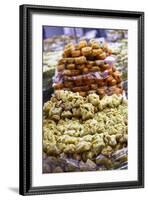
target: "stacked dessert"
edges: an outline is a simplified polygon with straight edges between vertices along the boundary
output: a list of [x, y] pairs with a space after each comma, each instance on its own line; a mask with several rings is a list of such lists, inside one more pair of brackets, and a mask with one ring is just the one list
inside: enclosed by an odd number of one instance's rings
[[115, 59], [112, 55], [112, 51], [108, 48], [107, 44], [102, 44], [92, 40], [88, 43], [84, 40], [76, 44], [68, 44], [65, 48], [61, 59], [59, 60], [53, 86], [55, 90], [63, 89], [68, 90], [75, 92], [79, 92], [80, 96], [86, 96], [91, 93], [96, 93], [102, 96], [106, 95], [118, 94], [116, 95], [122, 94], [121, 74], [116, 69], [114, 65]]

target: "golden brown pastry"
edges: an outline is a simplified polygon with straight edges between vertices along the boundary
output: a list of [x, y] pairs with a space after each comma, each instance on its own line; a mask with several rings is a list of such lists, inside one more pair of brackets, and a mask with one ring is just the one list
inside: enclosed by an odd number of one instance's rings
[[63, 71], [63, 73], [64, 75], [69, 76], [75, 76], [80, 74], [80, 70], [67, 70], [69, 69]]
[[71, 70], [66, 69], [66, 70], [63, 71], [63, 75], [70, 76], [71, 76]]
[[89, 61], [87, 62], [89, 66], [90, 64], [91, 66], [95, 65], [95, 61]]
[[63, 59], [60, 59], [58, 63], [59, 65], [62, 64], [66, 64], [67, 60], [66, 58], [61, 58]]
[[89, 41], [89, 45], [93, 48], [91, 49], [96, 49], [100, 48], [100, 47], [99, 43], [93, 40]]
[[81, 49], [87, 46], [87, 41], [85, 40], [81, 40], [78, 44], [78, 48]]
[[73, 64], [67, 64], [66, 67], [67, 69], [71, 70], [75, 69], [75, 64], [71, 63]]
[[94, 66], [90, 69], [88, 70], [91, 72], [95, 72], [100, 71], [100, 67], [96, 66]]
[[65, 48], [64, 51], [64, 57], [70, 57], [71, 56], [72, 48], [70, 46], [69, 48]]
[[79, 64], [81, 65], [76, 65], [76, 69], [80, 70], [84, 70], [82, 69], [85, 68], [86, 65], [84, 64]]
[[82, 70], [83, 75], [84, 74], [87, 74], [89, 71], [90, 70], [86, 67], [85, 66]]
[[81, 50], [83, 56], [90, 56], [92, 52], [92, 48], [90, 47], [83, 47]]
[[69, 64], [74, 63], [75, 59], [73, 58], [64, 58], [66, 59], [66, 63]]
[[81, 51], [79, 50], [72, 50], [71, 53], [72, 57], [77, 57], [81, 56]]
[[102, 53], [97, 56], [95, 56], [99, 59], [100, 59], [104, 60], [106, 57], [106, 53], [104, 52]]
[[106, 69], [110, 70], [112, 68], [108, 65], [110, 64], [105, 64], [105, 62], [102, 66], [103, 70], [107, 70]]
[[84, 56], [79, 56], [81, 57], [77, 57], [74, 59], [76, 64], [83, 64], [87, 62], [86, 57]]
[[100, 49], [93, 49], [92, 52], [92, 56], [96, 56], [99, 57], [99, 55], [103, 53], [103, 51], [100, 47]]

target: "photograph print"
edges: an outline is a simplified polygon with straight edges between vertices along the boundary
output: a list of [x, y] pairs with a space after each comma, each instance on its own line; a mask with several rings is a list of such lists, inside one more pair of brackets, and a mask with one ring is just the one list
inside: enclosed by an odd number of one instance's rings
[[42, 134], [42, 145], [43, 149], [42, 164], [42, 173], [58, 173], [96, 171], [100, 172], [106, 170], [128, 170], [128, 30], [92, 28], [49, 26], [42, 26], [42, 73], [43, 111]]

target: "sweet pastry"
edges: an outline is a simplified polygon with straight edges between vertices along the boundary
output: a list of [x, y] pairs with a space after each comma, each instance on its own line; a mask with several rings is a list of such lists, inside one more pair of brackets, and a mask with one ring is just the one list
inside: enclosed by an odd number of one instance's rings
[[76, 57], [74, 60], [76, 64], [83, 64], [87, 62], [86, 57], [84, 56], [79, 56], [81, 57]]
[[83, 47], [81, 50], [83, 56], [90, 56], [92, 52], [92, 48], [90, 47]]

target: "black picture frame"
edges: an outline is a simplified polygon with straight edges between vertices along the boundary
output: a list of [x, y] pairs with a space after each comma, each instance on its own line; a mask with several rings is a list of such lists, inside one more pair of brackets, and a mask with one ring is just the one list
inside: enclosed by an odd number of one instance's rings
[[[20, 8], [20, 91], [20, 146], [19, 144], [20, 149], [19, 164], [20, 162], [19, 187], [19, 193], [22, 195], [33, 195], [57, 193], [74, 192], [78, 192], [106, 190], [124, 189], [137, 188], [144, 188], [144, 12], [130, 11], [104, 10], [81, 8], [59, 7], [46, 6], [32, 5], [21, 5]], [[33, 13], [43, 14], [47, 14], [51, 13], [61, 15], [79, 15], [88, 16], [117, 18], [121, 18], [134, 19], [138, 20], [138, 42], [137, 40], [138, 48], [138, 89], [138, 153], [138, 180], [136, 181], [117, 182], [85, 184], [52, 186], [42, 187], [32, 187], [32, 157], [31, 153], [32, 149], [32, 117], [31, 113], [32, 103], [32, 70], [31, 61], [32, 57], [31, 52], [31, 48], [32, 34], [31, 35], [32, 18], [31, 17]]]

